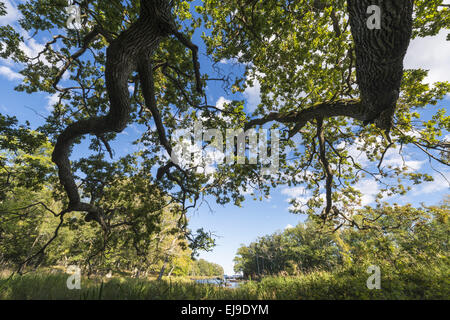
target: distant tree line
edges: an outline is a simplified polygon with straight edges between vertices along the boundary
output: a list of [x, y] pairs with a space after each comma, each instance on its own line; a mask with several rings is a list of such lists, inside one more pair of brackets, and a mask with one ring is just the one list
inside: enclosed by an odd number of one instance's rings
[[189, 275], [194, 276], [222, 276], [224, 275], [224, 271], [223, 267], [217, 264], [209, 262], [203, 259], [199, 259], [199, 260], [193, 262], [193, 263], [189, 272]]
[[300, 223], [295, 227], [260, 238], [247, 246], [240, 247], [235, 258], [235, 272], [243, 272], [245, 277], [260, 277], [270, 275], [296, 275], [310, 273], [318, 270], [334, 272], [338, 270], [377, 265], [383, 270], [389, 270], [393, 272], [404, 272], [421, 266], [425, 269], [435, 267], [444, 272], [450, 270], [449, 242], [450, 226], [450, 198], [446, 198], [440, 206], [415, 208], [410, 205], [400, 206], [390, 206], [386, 205], [373, 209], [367, 207], [354, 216], [355, 225], [351, 227], [344, 227], [336, 230], [318, 220], [309, 219], [304, 223]]

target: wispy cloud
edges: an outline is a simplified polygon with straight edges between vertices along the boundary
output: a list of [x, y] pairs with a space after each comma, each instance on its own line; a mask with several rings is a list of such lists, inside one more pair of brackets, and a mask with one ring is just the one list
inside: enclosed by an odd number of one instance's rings
[[243, 195], [250, 195], [254, 194], [255, 191], [254, 188], [247, 186], [246, 187], [246, 191], [241, 185], [238, 189], [240, 194]]
[[225, 109], [224, 108], [224, 105], [227, 104], [231, 103], [231, 100], [226, 99], [226, 98], [222, 96], [217, 100], [216, 105], [216, 107], [221, 110]]
[[13, 81], [18, 80], [22, 80], [23, 78], [24, 77], [20, 74], [14, 71], [10, 68], [6, 66], [0, 66], [0, 74], [7, 78], [8, 80]]
[[450, 191], [449, 179], [450, 175], [450, 171], [445, 171], [440, 173], [436, 172], [432, 175], [434, 179], [434, 181], [430, 182], [426, 182], [422, 184], [418, 185], [414, 187], [412, 195], [416, 195], [414, 196], [433, 193], [440, 192], [445, 190]]
[[3, 0], [2, 2], [5, 4], [7, 13], [5, 16], [0, 16], [0, 25], [6, 25], [18, 20], [20, 15], [20, 12], [18, 11], [14, 2], [9, 0]]
[[[252, 85], [248, 87], [247, 87], [243, 93], [247, 103], [247, 109], [251, 112], [255, 111], [258, 106], [261, 102], [261, 87], [260, 83], [257, 78], [252, 78], [254, 79], [247, 78], [247, 82]], [[261, 74], [257, 72], [256, 76], [261, 76]]]
[[311, 197], [311, 193], [305, 188], [301, 186], [297, 186], [299, 187], [285, 188], [281, 190], [281, 194], [287, 195], [288, 197], [287, 202], [291, 202], [291, 201], [295, 200], [295, 203], [288, 207], [288, 210], [291, 211], [300, 210], [308, 201]]
[[443, 29], [438, 35], [432, 37], [418, 38], [412, 40], [405, 59], [405, 68], [420, 68], [429, 70], [429, 74], [426, 80], [432, 83], [439, 81], [448, 81], [449, 77], [450, 63], [450, 47], [448, 42], [446, 39], [448, 31]]
[[371, 179], [364, 179], [366, 180], [362, 180], [355, 185], [355, 189], [359, 190], [362, 194], [361, 199], [361, 206], [365, 206], [370, 204], [372, 203], [376, 200], [376, 196], [379, 192], [379, 188], [378, 184], [375, 180]]
[[57, 93], [53, 94], [46, 97], [47, 101], [46, 110], [50, 112], [53, 111], [54, 107], [59, 101], [59, 94]]
[[299, 197], [304, 196], [307, 194], [307, 190], [303, 187], [301, 186], [297, 186], [299, 187], [286, 188], [282, 189], [281, 192], [282, 194], [290, 196], [291, 198], [295, 198]]
[[[23, 51], [25, 55], [31, 58], [37, 57], [39, 53], [43, 50], [45, 46], [37, 41], [31, 37], [31, 35], [18, 24], [18, 20], [21, 18], [21, 14], [17, 7], [17, 1], [5, 0], [6, 9], [7, 13], [5, 16], [0, 16], [0, 25], [9, 25], [13, 26], [16, 31], [24, 38], [24, 41], [20, 43], [19, 48]], [[22, 80], [24, 77], [18, 73], [12, 70], [10, 67], [22, 68], [24, 66], [20, 63], [16, 63], [10, 58], [6, 59], [2, 59], [1, 61], [3, 65], [0, 68], [0, 74], [4, 76], [11, 81]], [[43, 56], [39, 59], [47, 65], [51, 65]]]

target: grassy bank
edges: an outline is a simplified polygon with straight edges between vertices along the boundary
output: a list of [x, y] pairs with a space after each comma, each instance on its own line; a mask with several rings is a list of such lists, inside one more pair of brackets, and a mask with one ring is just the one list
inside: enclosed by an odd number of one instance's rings
[[106, 280], [83, 278], [81, 282], [81, 290], [69, 290], [66, 286], [68, 275], [60, 274], [28, 274], [21, 277], [15, 276], [8, 280], [4, 279], [0, 280], [0, 299], [42, 299], [46, 300], [61, 299], [80, 299], [84, 300], [89, 299], [145, 300], [198, 299], [231, 299], [236, 295], [231, 289], [221, 288], [210, 285], [199, 284], [187, 278], [171, 278], [160, 281], [128, 278], [114, 278]]
[[126, 278], [112, 278], [103, 282], [99, 279], [82, 279], [81, 290], [68, 290], [66, 286], [68, 275], [60, 274], [29, 274], [22, 276], [15, 276], [7, 281], [4, 277], [0, 282], [0, 299], [131, 299], [135, 300], [148, 299], [182, 299], [230, 299], [234, 300], [259, 299], [284, 299], [288, 300], [321, 299], [450, 299], [450, 281], [448, 275], [448, 269], [433, 267], [424, 268], [420, 267], [398, 274], [394, 272], [383, 274], [381, 282], [381, 290], [368, 290], [366, 284], [368, 275], [362, 270], [344, 270], [332, 273], [319, 271], [295, 277], [267, 277], [259, 281], [249, 281], [242, 284], [239, 288], [231, 289], [196, 283], [187, 278], [172, 278], [161, 281]]

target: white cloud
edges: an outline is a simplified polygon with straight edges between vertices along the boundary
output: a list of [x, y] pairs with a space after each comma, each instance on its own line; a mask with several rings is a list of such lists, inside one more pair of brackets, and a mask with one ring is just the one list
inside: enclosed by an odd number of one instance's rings
[[130, 128], [132, 128], [135, 133], [140, 135], [143, 134], [143, 131], [138, 128], [136, 124], [132, 124], [131, 123]]
[[7, 14], [4, 16], [0, 16], [0, 25], [6, 25], [18, 20], [20, 14], [16, 7], [15, 3], [9, 0], [5, 0], [3, 1], [6, 7]]
[[[175, 131], [172, 135], [172, 142], [175, 142], [175, 146], [173, 149], [173, 153], [174, 159], [177, 159], [177, 164], [184, 169], [190, 169], [195, 168], [198, 174], [202, 174], [209, 175], [209, 179], [208, 183], [212, 183], [214, 179], [213, 174], [217, 171], [215, 165], [223, 163], [225, 156], [223, 152], [211, 146], [211, 147], [202, 148], [202, 141], [195, 141], [193, 144], [190, 139], [192, 132], [187, 129], [181, 129]], [[167, 154], [163, 157], [167, 159], [170, 158]]]
[[[4, 2], [6, 6], [7, 15], [0, 17], [0, 25], [4, 25], [8, 24], [13, 26], [17, 31], [25, 40], [19, 44], [19, 48], [23, 51], [26, 56], [30, 58], [36, 58], [40, 52], [44, 50], [45, 45], [40, 43], [33, 39], [27, 31], [21, 28], [17, 22], [22, 17], [17, 7], [16, 1], [7, 0], [2, 2]], [[22, 80], [24, 77], [18, 73], [13, 71], [9, 66], [14, 67], [22, 67], [22, 65], [14, 62], [11, 58], [7, 58], [2, 60], [2, 66], [0, 66], [0, 74], [6, 77], [11, 81], [16, 80]], [[40, 56], [40, 61], [49, 66], [51, 65], [44, 56]], [[68, 78], [68, 72], [63, 75], [64, 80]], [[46, 107], [49, 109], [49, 106]]]
[[261, 86], [259, 81], [255, 78], [250, 80], [248, 77], [247, 81], [252, 85], [245, 89], [244, 93], [243, 93], [247, 103], [247, 107], [250, 112], [251, 112], [255, 111], [257, 107], [261, 102]]
[[255, 193], [255, 192], [254, 188], [247, 186], [246, 185], [246, 189], [245, 192], [243, 187], [239, 187], [238, 189], [240, 194], [243, 195], [251, 195]]
[[360, 191], [362, 195], [361, 198], [361, 206], [365, 206], [370, 204], [374, 202], [379, 191], [379, 187], [377, 182], [375, 180], [371, 179], [366, 179], [358, 182], [355, 186], [356, 189]]
[[345, 150], [349, 153], [347, 154], [364, 167], [365, 166], [370, 162], [368, 158], [367, 157], [366, 152], [362, 150], [366, 149], [368, 149], [364, 147], [364, 143], [360, 138], [356, 138], [354, 142], [353, 143], [349, 145], [346, 141], [341, 142], [338, 146], [337, 144], [337, 149]]
[[216, 107], [221, 110], [225, 109], [224, 108], [224, 104], [228, 104], [232, 102], [231, 101], [227, 99], [222, 96], [223, 97], [220, 97], [216, 103]]
[[24, 77], [20, 74], [14, 71], [10, 68], [6, 66], [0, 66], [0, 74], [4, 76], [9, 80], [11, 81], [24, 79], [22, 78]]
[[[38, 56], [40, 52], [44, 50], [45, 46], [46, 45], [38, 43], [35, 39], [31, 38], [29, 34], [25, 31], [22, 31], [21, 33], [25, 40], [25, 42], [22, 42], [19, 47], [25, 53], [27, 57], [32, 58], [34, 58]], [[43, 55], [41, 55], [40, 59], [43, 63], [47, 65], [51, 65]]]
[[54, 107], [54, 105], [58, 103], [59, 101], [59, 94], [55, 93], [55, 94], [47, 96], [46, 98], [48, 101], [47, 103], [46, 110], [50, 112], [53, 111]]
[[307, 194], [307, 190], [303, 187], [302, 186], [298, 186], [298, 187], [289, 188], [285, 188], [281, 190], [281, 192], [282, 194], [290, 196], [291, 198], [295, 198], [299, 197], [304, 196]]
[[[405, 166], [408, 167], [408, 171], [416, 171], [420, 169], [426, 161], [425, 160], [421, 161], [411, 159], [411, 157], [407, 155], [403, 155], [403, 157], [400, 155], [398, 149], [392, 148], [385, 153], [382, 167], [392, 166], [393, 167], [401, 167]], [[370, 161], [367, 156], [367, 152], [373, 152], [371, 146], [364, 146], [364, 142], [358, 138], [350, 145], [344, 141], [340, 143], [337, 147], [337, 149], [346, 150], [350, 156], [364, 167], [369, 165]], [[380, 142], [382, 138], [377, 137], [378, 142]]]
[[286, 225], [285, 229], [284, 227], [285, 230], [294, 228], [295, 227], [290, 224], [289, 224], [287, 225]]
[[439, 81], [448, 81], [450, 69], [450, 46], [448, 41], [446, 41], [448, 30], [443, 30], [437, 35], [432, 37], [418, 38], [412, 40], [405, 59], [405, 68], [420, 68], [430, 70], [428, 76], [425, 80], [432, 83]]
[[[33, 58], [37, 56], [45, 47], [45, 45], [37, 42], [28, 32], [20, 27], [17, 22], [20, 19], [21, 15], [17, 8], [15, 1], [6, 0], [2, 2], [4, 2], [6, 6], [7, 14], [6, 16], [0, 16], [0, 25], [8, 24], [13, 25], [20, 34], [24, 39], [25, 41], [20, 43], [19, 47], [28, 57]], [[50, 65], [44, 57], [40, 57], [45, 64]], [[11, 60], [4, 60], [7, 64], [11, 64]]]
[[[421, 184], [414, 187], [413, 195], [417, 195], [428, 194], [443, 191], [445, 190], [450, 191], [450, 186], [448, 181], [450, 176], [450, 172], [448, 171], [446, 172], [442, 172], [442, 175], [436, 172], [432, 175], [434, 179], [434, 181]], [[447, 180], [444, 178], [446, 176]]]
[[[226, 97], [221, 96], [217, 101], [215, 107], [220, 110], [224, 110], [224, 105], [226, 104], [230, 104], [232, 101], [225, 98]], [[231, 119], [230, 117], [223, 114], [223, 112], [219, 112], [221, 113], [217, 114], [217, 117], [222, 119], [223, 120], [228, 122], [232, 120]], [[200, 120], [205, 122], [208, 121], [209, 118], [203, 115], [200, 118]]]
[[[8, 0], [3, 2], [6, 4], [7, 16], [0, 16], [0, 25], [4, 25], [9, 24], [13, 26], [20, 34], [24, 38], [24, 42], [19, 43], [19, 47], [24, 53], [27, 57], [32, 58], [37, 57], [38, 55], [45, 47], [44, 45], [39, 43], [29, 35], [29, 33], [18, 25], [17, 20], [21, 17], [20, 12], [17, 10], [15, 1]], [[0, 74], [6, 77], [10, 80], [22, 80], [24, 77], [7, 66], [21, 66], [21, 64], [17, 64], [10, 58], [4, 59], [2, 61], [3, 66], [0, 66]], [[39, 59], [46, 65], [51, 65], [43, 56]], [[67, 75], [64, 75], [64, 78], [67, 78]]]
[[287, 195], [290, 197], [286, 200], [287, 202], [296, 201], [288, 207], [289, 212], [290, 211], [294, 211], [301, 210], [303, 206], [305, 206], [308, 201], [311, 197], [311, 195], [309, 191], [305, 188], [301, 186], [297, 186], [299, 187], [285, 188], [281, 190], [281, 194]]
[[309, 199], [310, 198], [302, 197], [298, 197], [294, 199], [289, 199], [289, 201], [294, 200], [296, 201], [291, 205], [288, 207], [288, 211], [298, 211], [305, 207], [306, 206]]
[[448, 134], [444, 136], [443, 140], [446, 141], [450, 141], [450, 134]]
[[382, 165], [384, 167], [392, 166], [390, 167], [397, 168], [395, 167], [401, 168], [405, 166], [407, 167], [409, 172], [419, 170], [426, 162], [426, 160], [418, 161], [420, 160], [415, 160], [411, 159], [411, 156], [407, 155], [400, 155], [398, 149], [389, 149], [386, 153]]
[[238, 64], [239, 62], [239, 58], [243, 56], [243, 52], [241, 51], [237, 54], [239, 55], [235, 58], [227, 59], [222, 59], [220, 62], [220, 63], [225, 64]]
[[415, 171], [419, 170], [426, 161], [426, 160], [421, 161], [411, 160], [407, 160], [403, 161], [403, 160], [399, 154], [398, 153], [396, 157], [392, 157], [383, 161], [383, 166], [401, 167], [405, 166], [408, 167], [408, 171]]

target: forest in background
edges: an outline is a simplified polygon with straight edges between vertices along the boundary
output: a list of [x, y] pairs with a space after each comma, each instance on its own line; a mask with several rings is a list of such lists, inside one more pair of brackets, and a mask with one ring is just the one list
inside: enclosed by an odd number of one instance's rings
[[[243, 273], [246, 278], [261, 279], [265, 286], [270, 286], [270, 280], [265, 278], [273, 276], [289, 276], [295, 278], [315, 277], [328, 283], [347, 281], [354, 284], [356, 288], [362, 286], [364, 272], [369, 276], [377, 267], [381, 277], [380, 286], [387, 296], [391, 294], [401, 299], [416, 298], [447, 298], [450, 293], [450, 267], [449, 246], [450, 224], [449, 197], [441, 205], [428, 207], [415, 208], [410, 205], [402, 206], [381, 206], [375, 209], [368, 208], [359, 215], [355, 227], [336, 230], [317, 221], [311, 220], [280, 232], [265, 236], [246, 246], [239, 247], [235, 261], [235, 271]], [[315, 297], [325, 293], [319, 285], [311, 294]], [[345, 296], [345, 292], [337, 290], [338, 294]], [[326, 285], [327, 290], [332, 288]]]

